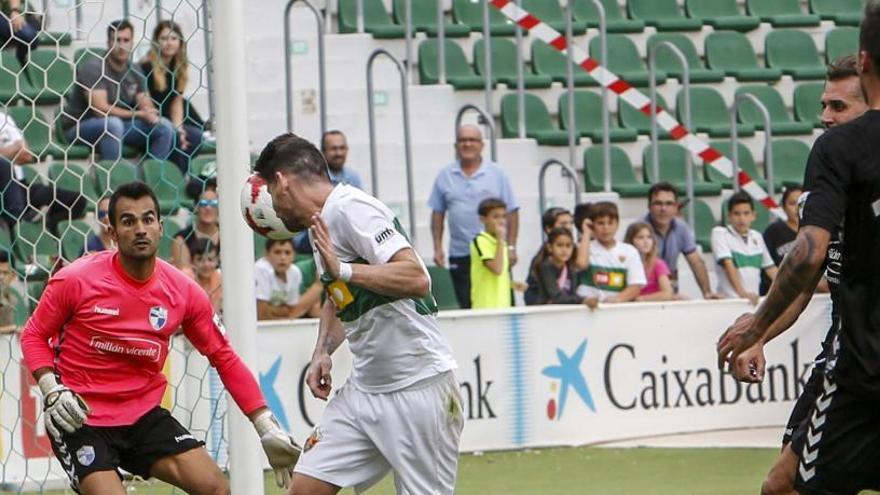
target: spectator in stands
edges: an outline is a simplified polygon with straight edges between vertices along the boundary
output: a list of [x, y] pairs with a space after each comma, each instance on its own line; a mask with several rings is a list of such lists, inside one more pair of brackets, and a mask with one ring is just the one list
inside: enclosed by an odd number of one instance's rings
[[580, 273], [577, 294], [583, 297], [596, 297], [599, 302], [614, 303], [633, 301], [639, 296], [641, 289], [646, 283], [645, 271], [638, 251], [630, 244], [617, 242], [615, 237], [619, 227], [619, 215], [617, 205], [611, 202], [598, 202], [590, 206], [589, 212], [593, 239], [590, 245], [587, 269]]
[[300, 296], [303, 275], [298, 266], [293, 263], [295, 253], [292, 240], [280, 240], [266, 239], [265, 256], [256, 261], [255, 266], [256, 293], [258, 320], [277, 319], [288, 319], [318, 315], [322, 289], [318, 279]]
[[[763, 239], [775, 266], [779, 267], [783, 258], [793, 247], [799, 225], [798, 200], [804, 190], [799, 186], [794, 187], [786, 187], [782, 196], [782, 207], [786, 214], [787, 220], [779, 219], [768, 226], [763, 233]], [[761, 293], [764, 294], [769, 288], [769, 280], [762, 276], [761, 287]]]
[[26, 12], [22, 7], [22, 0], [8, 0], [0, 2], [0, 19], [0, 48], [6, 48], [10, 46], [16, 46], [16, 55], [23, 68], [28, 62], [29, 51], [36, 50], [38, 43], [38, 36], [40, 28], [40, 22], [39, 17]]
[[634, 246], [640, 254], [643, 267], [645, 271], [647, 283], [642, 288], [636, 301], [666, 301], [673, 300], [675, 296], [669, 276], [670, 271], [664, 260], [660, 258], [657, 249], [657, 241], [652, 227], [644, 222], [634, 222], [628, 228], [625, 235], [625, 242]]
[[[524, 298], [526, 305], [537, 304], [544, 304], [537, 302], [540, 288], [540, 281], [537, 277], [539, 264], [549, 257], [549, 243], [544, 243], [529, 264], [530, 269], [527, 277]], [[552, 230], [560, 228], [566, 229], [574, 235], [574, 216], [565, 208], [553, 207], [546, 210], [542, 217], [542, 228], [546, 237]], [[577, 254], [570, 262], [575, 271], [583, 269], [586, 265], [589, 251], [590, 236], [581, 235], [577, 248]], [[589, 223], [588, 219], [582, 219], [584, 220]]]
[[40, 212], [45, 208], [46, 225], [53, 232], [57, 232], [57, 222], [81, 217], [85, 208], [86, 201], [79, 191], [72, 191], [44, 184], [38, 180], [34, 180], [28, 185], [24, 183], [24, 173], [16, 166], [21, 165], [25, 166], [36, 161], [37, 157], [30, 151], [22, 132], [12, 118], [0, 111], [0, 198], [2, 198], [2, 212], [0, 217], [11, 226], [18, 221], [34, 221], [40, 216]]
[[207, 239], [198, 239], [193, 243], [192, 260], [192, 267], [185, 269], [185, 272], [197, 282], [205, 291], [208, 295], [210, 299], [215, 312], [222, 315], [222, 278], [219, 266], [220, 261], [219, 256], [219, 246]]
[[199, 124], [200, 119], [189, 101], [183, 96], [187, 86], [189, 65], [187, 57], [186, 42], [180, 26], [171, 20], [158, 21], [153, 33], [151, 49], [140, 63], [140, 68], [147, 79], [147, 87], [153, 103], [158, 109], [161, 117], [170, 121], [176, 132], [176, 139], [168, 159], [177, 165], [186, 178], [188, 173], [190, 161], [199, 151], [203, 138], [203, 123]]
[[76, 71], [76, 83], [67, 96], [67, 104], [61, 117], [65, 138], [72, 143], [77, 141], [96, 146], [101, 159], [118, 160], [121, 156], [123, 144], [147, 151], [147, 158], [165, 160], [171, 152], [175, 133], [172, 123], [162, 118], [146, 91], [144, 78], [138, 69], [133, 67], [129, 59], [133, 44], [134, 27], [125, 19], [111, 22], [107, 30], [107, 52], [104, 58], [91, 57], [78, 65]]
[[96, 222], [93, 232], [89, 233], [87, 239], [84, 253], [80, 254], [99, 252], [102, 251], [115, 249], [115, 245], [109, 232], [109, 197], [104, 196], [97, 202], [96, 217]]
[[574, 237], [571, 229], [563, 228], [552, 228], [547, 235], [546, 247], [539, 254], [537, 259], [533, 262], [529, 277], [537, 280], [536, 295], [531, 301], [527, 300], [527, 305], [556, 304], [584, 304], [594, 309], [598, 301], [597, 297], [584, 297], [576, 294], [576, 270], [573, 265]]
[[363, 189], [363, 184], [361, 178], [357, 172], [350, 167], [345, 166], [349, 149], [347, 143], [346, 137], [340, 130], [331, 130], [324, 133], [322, 137], [322, 150], [327, 162], [330, 179], [333, 184], [344, 183], [351, 185], [359, 189]]
[[171, 263], [180, 268], [190, 267], [191, 262], [191, 254], [194, 250], [199, 239], [207, 239], [220, 249], [219, 218], [219, 202], [215, 178], [205, 182], [204, 187], [195, 201], [193, 220], [190, 225], [176, 233], [171, 248]]
[[756, 217], [754, 202], [746, 192], [740, 190], [729, 198], [727, 206], [729, 225], [716, 227], [712, 230], [711, 239], [713, 254], [717, 264], [718, 280], [719, 285], [718, 292], [725, 297], [746, 298], [753, 305], [757, 305], [761, 271], [765, 271], [770, 280], [774, 279], [777, 271], [769, 252], [760, 233], [750, 228]]
[[709, 299], [716, 299], [720, 297], [711, 290], [707, 269], [695, 240], [695, 236], [692, 228], [679, 218], [680, 205], [677, 189], [671, 184], [667, 182], [660, 182], [650, 187], [648, 200], [649, 212], [644, 218], [645, 222], [651, 225], [658, 242], [658, 249], [660, 256], [666, 263], [671, 272], [670, 276], [674, 291], [678, 293], [678, 261], [679, 255], [683, 254], [688, 262], [704, 298]]
[[449, 268], [460, 307], [466, 309], [471, 307], [470, 255], [469, 244], [482, 229], [477, 212], [480, 202], [490, 197], [499, 198], [507, 205], [507, 242], [510, 266], [514, 266], [517, 260], [516, 245], [519, 223], [518, 217], [519, 205], [514, 197], [510, 181], [500, 166], [482, 157], [483, 141], [479, 127], [472, 125], [464, 125], [457, 130], [456, 145], [457, 160], [443, 169], [436, 177], [428, 203], [432, 211], [431, 226], [434, 250], [434, 262], [439, 266], [446, 266], [446, 253], [443, 246], [444, 221], [448, 212], [450, 233]]
[[848, 122], [864, 114], [868, 109], [865, 96], [859, 76], [858, 60], [856, 55], [847, 55], [834, 60], [827, 68], [825, 85], [821, 100], [822, 113], [821, 120], [826, 129]]
[[471, 301], [473, 309], [504, 308], [512, 306], [511, 293], [511, 281], [509, 255], [507, 247], [507, 204], [498, 198], [488, 198], [480, 202], [478, 209], [479, 218], [485, 229], [474, 237], [470, 245], [471, 273]]

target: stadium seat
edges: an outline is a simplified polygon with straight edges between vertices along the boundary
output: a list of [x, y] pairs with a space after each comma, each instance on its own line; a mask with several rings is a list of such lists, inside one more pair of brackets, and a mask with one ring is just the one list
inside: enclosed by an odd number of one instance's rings
[[836, 25], [859, 26], [862, 16], [863, 0], [809, 0], [810, 11], [814, 14], [819, 15], [822, 19], [834, 21]]
[[21, 99], [28, 101], [34, 101], [39, 95], [39, 90], [32, 85], [27, 77], [25, 70], [22, 68], [14, 52], [9, 50], [2, 50], [0, 53], [0, 105], [5, 105]]
[[165, 215], [171, 215], [181, 207], [191, 204], [185, 193], [185, 179], [176, 165], [168, 161], [150, 159], [143, 162], [144, 181], [152, 187], [159, 201], [161, 213]]
[[[568, 132], [556, 128], [548, 110], [541, 99], [534, 94], [528, 93], [525, 96], [525, 111], [526, 135], [530, 138], [536, 139], [540, 145], [563, 146], [568, 146]], [[518, 107], [516, 94], [511, 93], [502, 97], [501, 106], [502, 136], [506, 138], [518, 137]]]
[[763, 67], [759, 65], [757, 56], [747, 37], [742, 33], [734, 31], [718, 31], [708, 35], [705, 40], [705, 54], [707, 66], [712, 69], [718, 69], [724, 71], [727, 76], [735, 77], [739, 82], [759, 81], [764, 82], [776, 82], [782, 77], [782, 71], [778, 69]]
[[[606, 28], [608, 33], [640, 33], [644, 31], [645, 25], [643, 21], [635, 19], [630, 19], [624, 16], [621, 10], [620, 6], [616, 0], [600, 0], [604, 9], [606, 16]], [[573, 15], [576, 20], [585, 23], [588, 28], [599, 28], [599, 18], [598, 13], [591, 0], [573, 0]]]
[[[634, 173], [633, 166], [625, 152], [616, 146], [611, 146], [611, 186], [613, 191], [618, 193], [622, 197], [646, 197], [651, 186], [640, 181]], [[584, 152], [584, 180], [587, 192], [598, 192], [604, 190], [604, 162], [602, 146], [592, 146]]]
[[649, 26], [655, 27], [658, 31], [700, 31], [702, 27], [702, 23], [700, 19], [694, 19], [685, 17], [683, 13], [678, 7], [676, 0], [628, 0], [627, 4], [629, 16], [634, 19], [642, 20]]
[[715, 30], [732, 30], [744, 32], [753, 30], [759, 27], [761, 19], [743, 14], [738, 8], [736, 0], [685, 0], [685, 11], [689, 17], [701, 20], [703, 24], [711, 25]]
[[839, 27], [827, 32], [825, 38], [825, 61], [829, 64], [843, 56], [852, 55], [857, 55], [859, 46], [859, 29], [851, 27]]
[[[460, 45], [452, 40], [445, 40], [446, 81], [457, 90], [474, 89], [484, 89], [484, 78], [477, 75], [469, 64]], [[425, 84], [439, 84], [438, 66], [439, 56], [438, 51], [439, 43], [438, 39], [429, 39], [422, 42], [419, 46], [419, 67], [420, 83]]]
[[46, 287], [46, 281], [35, 279], [29, 276], [26, 284], [27, 290], [27, 305], [29, 309], [29, 312], [33, 312], [36, 308], [37, 303], [41, 297]]
[[49, 179], [54, 182], [55, 186], [71, 191], [78, 191], [91, 203], [86, 205], [86, 211], [92, 211], [98, 200], [98, 196], [94, 186], [94, 180], [88, 171], [80, 165], [69, 161], [65, 163], [56, 162], [49, 166]]
[[799, 85], [795, 88], [793, 97], [794, 105], [794, 113], [795, 117], [798, 121], [811, 123], [815, 127], [822, 127], [821, 116], [821, 96], [824, 91], [824, 83], [804, 83]]
[[130, 182], [140, 180], [137, 167], [131, 163], [123, 160], [117, 161], [107, 160], [103, 160], [94, 166], [96, 190], [100, 196], [110, 195], [119, 185]]
[[47, 278], [54, 262], [53, 258], [60, 254], [59, 240], [48, 230], [43, 222], [22, 222], [15, 223], [15, 235], [14, 248], [17, 259], [22, 265], [31, 264], [37, 265], [39, 273], [33, 274], [39, 279]]
[[[754, 207], [756, 216], [755, 220], [751, 226], [751, 229], [762, 233], [776, 218], [766, 207], [754, 201]], [[727, 208], [728, 200], [724, 200], [722, 203], [721, 214], [721, 224], [726, 225], [728, 221], [728, 215]]]
[[[744, 144], [740, 142], [738, 148], [738, 157], [739, 169], [745, 172], [763, 188], [767, 188], [767, 182], [764, 175], [759, 170], [752, 154]], [[729, 189], [733, 187], [731, 179], [723, 176], [719, 171], [704, 163], [704, 173], [707, 180], [720, 184], [725, 188]], [[727, 140], [721, 141], [712, 141], [710, 145], [732, 161], [733, 159], [731, 141]], [[782, 181], [774, 177], [774, 182], [777, 190], [782, 188]]]
[[[691, 39], [681, 33], [659, 33], [650, 37], [648, 41], [649, 50], [661, 42], [669, 42], [679, 49], [686, 58], [689, 70], [689, 75], [691, 83], [709, 83], [722, 82], [725, 76], [723, 71], [708, 69], [704, 66]], [[681, 81], [683, 77], [683, 69], [679, 60], [670, 50], [664, 49], [656, 53], [656, 63], [657, 69], [666, 73], [669, 77], [673, 77]]]
[[772, 30], [765, 38], [765, 57], [768, 66], [782, 70], [784, 75], [790, 75], [794, 80], [815, 79], [824, 79], [826, 72], [826, 67], [821, 59], [811, 36], [803, 31], [795, 29]]
[[[609, 34], [607, 38], [609, 59], [606, 64], [606, 68], [631, 84], [637, 86], [646, 86], [650, 84], [649, 73], [632, 39], [626, 35], [620, 34]], [[598, 60], [601, 60], [600, 49], [600, 37], [596, 36], [590, 40], [589, 49], [590, 56]], [[657, 70], [657, 84], [665, 83], [667, 76], [665, 72]]]
[[[189, 172], [190, 177], [199, 180], [204, 180], [206, 176], [212, 176], [209, 169], [213, 169], [213, 174], [216, 174], [216, 155], [200, 155], [195, 157], [190, 161]], [[202, 174], [204, 170], [206, 174]]]
[[[602, 102], [600, 94], [592, 91], [575, 91], [575, 126], [580, 136], [589, 138], [595, 142], [601, 141], [603, 136], [602, 119]], [[636, 130], [620, 128], [609, 113], [609, 137], [612, 142], [635, 142], [638, 136]], [[563, 92], [558, 100], [558, 112], [561, 128], [567, 130], [570, 124], [568, 110], [568, 94]]]
[[[501, 38], [495, 38], [491, 40], [492, 52], [492, 73], [493, 83], [505, 83], [510, 89], [517, 86], [517, 61], [515, 44], [509, 40]], [[549, 88], [553, 81], [552, 77], [546, 75], [528, 74], [524, 66], [523, 82], [526, 89], [539, 88]], [[474, 67], [477, 74], [483, 77], [485, 73], [484, 40], [480, 39], [474, 44], [473, 53]], [[576, 71], [582, 71], [579, 67]]]
[[62, 126], [61, 108], [54, 114], [54, 134], [51, 148], [48, 151], [51, 156], [58, 158], [79, 159], [86, 159], [92, 157], [92, 147], [88, 145], [79, 143], [75, 144], [70, 144], [65, 137]]
[[15, 260], [14, 255], [14, 251], [12, 239], [12, 235], [6, 222], [0, 222], [0, 250], [5, 251], [7, 254], [9, 259], [14, 262]]
[[74, 80], [74, 70], [72, 64], [63, 56], [55, 50], [38, 49], [31, 52], [27, 69], [27, 74], [37, 93], [35, 102], [41, 104], [58, 103], [70, 88]]
[[437, 304], [439, 310], [449, 310], [460, 309], [455, 293], [451, 276], [447, 268], [442, 266], [431, 265], [427, 267], [431, 278], [431, 283], [432, 293]]
[[711, 252], [711, 230], [719, 224], [714, 215], [710, 206], [704, 201], [700, 199], [696, 199], [694, 203], [694, 219], [695, 223], [694, 227], [696, 242], [702, 248], [704, 252]]
[[79, 257], [83, 252], [85, 248], [88, 235], [93, 231], [90, 223], [84, 220], [79, 220], [67, 221], [65, 220], [58, 223], [58, 229], [61, 242], [61, 252], [63, 259], [67, 262], [71, 262]]
[[25, 185], [30, 185], [35, 182], [39, 184], [45, 184], [45, 180], [37, 168], [32, 166], [27, 166], [19, 168], [22, 173], [21, 182]]
[[[479, 32], [483, 32], [483, 11], [482, 2], [470, 0], [453, 0], [452, 9], [453, 19], [458, 23], [469, 27], [472, 31]], [[514, 23], [508, 19], [497, 9], [489, 5], [489, 24], [491, 36], [514, 36], [516, 29]]]
[[85, 63], [92, 58], [103, 58], [106, 53], [106, 49], [102, 47], [82, 47], [75, 50], [73, 60], [75, 65], [79, 66]]
[[[706, 86], [696, 86], [690, 88], [691, 94], [690, 107], [692, 131], [706, 133], [713, 137], [729, 137], [731, 133], [729, 109], [722, 96], [716, 89]], [[676, 112], [679, 122], [684, 123], [683, 89], [676, 94]], [[755, 132], [754, 126], [744, 124], [737, 124], [737, 131], [739, 136], [753, 136]]]
[[[523, 9], [527, 11], [553, 28], [564, 34], [566, 31], [565, 12], [559, 2], [543, 0], [521, 0], [520, 5]], [[580, 35], [586, 33], [586, 23], [573, 19], [572, 28], [573, 35]]]
[[72, 36], [70, 32], [44, 31], [40, 31], [38, 38], [38, 44], [42, 46], [52, 45], [69, 46], [72, 41]]
[[693, 170], [694, 188], [694, 194], [698, 196], [715, 196], [721, 194], [721, 184], [707, 181], [699, 174], [695, 163], [692, 159], [688, 150], [678, 143], [658, 143], [659, 161], [659, 177], [654, 176], [653, 163], [653, 144], [643, 147], [642, 163], [644, 183], [653, 184], [663, 181], [671, 183], [678, 189], [680, 194], [685, 195], [687, 186], [687, 167], [689, 163]]
[[29, 105], [20, 107], [8, 107], [6, 112], [23, 132], [29, 150], [38, 157], [39, 160], [43, 160], [48, 156], [63, 157], [63, 151], [59, 148], [53, 147], [50, 138], [50, 126], [45, 121], [44, 117], [40, 115], [35, 106]]
[[751, 15], [758, 17], [764, 22], [769, 22], [775, 27], [803, 27], [818, 26], [821, 18], [817, 15], [804, 13], [801, 9], [800, 4], [800, 0], [746, 0], [747, 11]]
[[162, 218], [163, 224], [163, 234], [160, 240], [158, 252], [159, 257], [167, 261], [171, 259], [171, 249], [174, 242], [174, 237], [177, 232], [181, 230], [181, 227], [171, 218], [166, 216]]
[[[543, 76], [549, 76], [555, 81], [565, 85], [567, 82], [567, 68], [568, 62], [567, 57], [551, 46], [539, 39], [535, 39], [531, 45], [531, 54], [532, 68], [535, 74]], [[598, 86], [597, 81], [580, 67], [575, 66], [573, 69], [574, 85], [579, 87], [588, 86]]]
[[[363, 0], [364, 30], [377, 38], [385, 39], [402, 38], [406, 35], [404, 26], [393, 23], [390, 16], [386, 10], [382, 0]], [[353, 33], [357, 31], [357, 0], [339, 0], [338, 9], [338, 23], [339, 33]]]
[[[780, 94], [771, 86], [752, 85], [754, 86], [743, 86], [736, 90], [736, 94], [750, 94], [758, 98], [767, 109], [771, 122], [772, 130], [774, 135], [786, 135], [811, 134], [813, 126], [812, 122], [803, 122], [795, 121], [789, 113]], [[757, 107], [749, 102], [743, 102], [738, 109], [738, 116], [740, 122], [752, 125], [759, 130], [764, 130], [764, 122], [761, 114]]]
[[807, 162], [810, 152], [810, 146], [800, 140], [794, 139], [773, 139], [772, 146], [774, 161], [774, 182], [781, 182], [783, 186], [787, 187], [796, 186], [801, 186], [804, 181], [804, 176]]
[[[618, 116], [621, 126], [628, 129], [632, 129], [640, 134], [650, 136], [651, 132], [651, 121], [650, 117], [639, 109], [637, 109], [625, 102], [621, 102], [618, 106]], [[669, 107], [662, 95], [658, 92], [657, 97], [658, 110], [661, 108], [669, 111]], [[662, 128], [658, 126], [658, 135], [660, 139], [671, 139], [669, 133]], [[645, 94], [648, 94], [648, 90], [642, 89]]]
[[[437, 2], [440, 0], [420, 0], [411, 2], [411, 18], [416, 31], [424, 32], [430, 36], [436, 36], [438, 30], [437, 17]], [[455, 24], [448, 22], [444, 18], [444, 33], [446, 37], [468, 37], [471, 30], [469, 26], [459, 24]], [[405, 6], [406, 0], [393, 0], [393, 12], [395, 20], [400, 26], [405, 26]]]

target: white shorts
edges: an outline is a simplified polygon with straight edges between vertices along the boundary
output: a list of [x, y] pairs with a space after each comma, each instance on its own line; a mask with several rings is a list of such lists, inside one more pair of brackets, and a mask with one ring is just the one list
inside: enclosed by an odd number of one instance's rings
[[295, 472], [341, 487], [354, 487], [359, 494], [381, 480], [390, 470], [394, 471], [397, 494], [453, 494], [457, 471], [459, 441], [464, 422], [459, 387], [453, 372], [449, 371], [423, 380], [404, 389], [388, 393], [372, 394], [361, 391], [352, 386], [344, 386], [330, 401], [319, 424], [305, 444], [304, 451], [295, 468]]

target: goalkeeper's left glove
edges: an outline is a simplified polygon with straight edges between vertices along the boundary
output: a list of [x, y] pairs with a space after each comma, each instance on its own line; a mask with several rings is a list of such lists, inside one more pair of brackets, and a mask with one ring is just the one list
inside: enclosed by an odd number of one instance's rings
[[294, 441], [293, 437], [282, 429], [271, 412], [267, 409], [252, 420], [260, 438], [262, 446], [274, 471], [277, 485], [283, 488], [288, 486], [293, 472], [293, 468], [297, 461], [301, 452], [301, 447]]

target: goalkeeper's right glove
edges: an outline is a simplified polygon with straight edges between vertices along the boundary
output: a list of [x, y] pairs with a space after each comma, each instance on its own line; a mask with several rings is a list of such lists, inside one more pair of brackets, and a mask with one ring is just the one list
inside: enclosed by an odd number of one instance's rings
[[89, 407], [81, 397], [70, 389], [59, 383], [52, 371], [42, 375], [39, 379], [38, 384], [43, 396], [43, 410], [46, 429], [57, 441], [61, 441], [62, 433], [59, 428], [68, 433], [73, 433], [81, 427], [90, 411]]
[[301, 448], [288, 433], [283, 430], [269, 410], [266, 410], [252, 420], [260, 438], [262, 446], [274, 471], [277, 485], [285, 489], [289, 484], [294, 467], [301, 453]]

